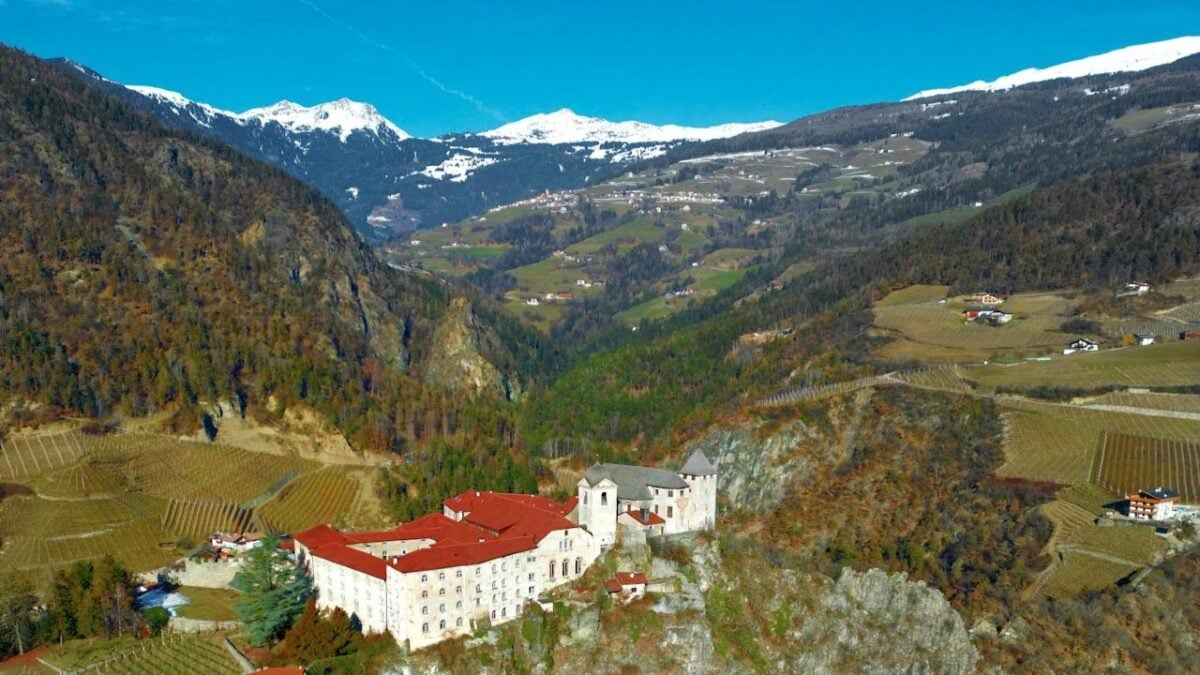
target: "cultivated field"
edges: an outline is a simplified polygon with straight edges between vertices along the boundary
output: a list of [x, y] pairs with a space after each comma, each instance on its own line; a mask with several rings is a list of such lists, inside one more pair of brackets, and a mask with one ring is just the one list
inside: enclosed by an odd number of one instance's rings
[[1058, 566], [1051, 571], [1048, 579], [1041, 589], [1042, 594], [1055, 598], [1066, 598], [1075, 596], [1085, 591], [1101, 589], [1110, 586], [1137, 570], [1139, 566], [1126, 564], [1094, 556], [1082, 551], [1063, 551]]
[[40, 433], [14, 434], [0, 440], [0, 480], [17, 481], [49, 471], [72, 463], [87, 453], [87, 446], [88, 439], [78, 432], [72, 430], [53, 433]]
[[1032, 402], [1013, 399], [1002, 399], [1005, 427], [1005, 462], [998, 471], [1000, 475], [1069, 484], [1086, 484], [1093, 474], [1093, 463], [1098, 454], [1103, 431], [1120, 432], [1148, 436], [1188, 439], [1200, 439], [1200, 421]]
[[168, 531], [187, 536], [196, 542], [203, 541], [214, 532], [245, 532], [253, 529], [253, 511], [229, 502], [181, 500], [171, 499], [168, 504], [162, 519], [163, 526]]
[[1049, 361], [1029, 361], [1009, 366], [990, 365], [971, 368], [966, 376], [987, 387], [1057, 386], [1087, 388], [1109, 385], [1121, 385], [1137, 387], [1190, 385], [1200, 383], [1200, 341], [1176, 341], [1151, 346], [1104, 350], [1088, 353], [1076, 353], [1068, 356], [1056, 355]]
[[875, 307], [887, 307], [915, 303], [927, 303], [946, 298], [949, 291], [948, 286], [918, 284], [894, 291], [876, 303]]
[[182, 675], [196, 673], [210, 673], [214, 675], [242, 673], [242, 668], [219, 642], [220, 636], [165, 634], [161, 637], [139, 640], [122, 640], [110, 642], [78, 641], [53, 650], [46, 660], [64, 672], [91, 672], [136, 675]]
[[270, 530], [278, 532], [295, 532], [317, 523], [337, 523], [344, 517], [354, 503], [359, 487], [355, 481], [342, 475], [336, 469], [329, 468], [307, 475], [284, 488], [277, 496], [263, 505], [258, 511], [259, 518]]
[[1141, 436], [1125, 433], [1105, 431], [1100, 448], [1100, 453], [1095, 463], [1094, 483], [1115, 494], [1162, 486], [1177, 490], [1185, 503], [1200, 500], [1200, 436], [1188, 439]]
[[1145, 393], [1114, 392], [1094, 398], [1088, 401], [1088, 405], [1103, 405], [1128, 407], [1177, 412], [1200, 414], [1200, 395], [1188, 394]]

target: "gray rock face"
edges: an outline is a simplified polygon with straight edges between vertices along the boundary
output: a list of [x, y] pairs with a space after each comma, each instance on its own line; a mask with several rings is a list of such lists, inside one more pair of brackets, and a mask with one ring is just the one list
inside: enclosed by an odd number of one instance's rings
[[800, 672], [864, 672], [973, 673], [979, 658], [960, 615], [954, 611], [941, 593], [920, 581], [909, 581], [905, 574], [892, 574], [876, 569], [861, 573], [846, 569], [836, 583], [831, 584], [818, 599], [819, 610], [805, 619], [801, 627], [790, 636], [799, 643], [822, 646], [802, 654], [788, 666]]

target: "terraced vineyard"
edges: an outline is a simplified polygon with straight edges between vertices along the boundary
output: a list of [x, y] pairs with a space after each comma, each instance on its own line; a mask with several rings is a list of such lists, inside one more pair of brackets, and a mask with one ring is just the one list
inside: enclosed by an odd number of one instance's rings
[[14, 434], [0, 440], [0, 480], [19, 481], [58, 468], [71, 464], [88, 453], [87, 439], [77, 431], [63, 431], [56, 433]]
[[898, 378], [902, 381], [916, 387], [941, 391], [966, 393], [970, 391], [970, 385], [962, 378], [962, 372], [959, 368], [953, 366], [931, 368], [899, 374]]
[[258, 509], [258, 516], [267, 529], [277, 532], [294, 532], [318, 523], [337, 523], [352, 506], [359, 489], [358, 483], [330, 467], [298, 479], [286, 487], [274, 498]]
[[1183, 502], [1194, 502], [1200, 499], [1200, 438], [1187, 439], [1143, 436], [1117, 432], [1105, 432], [1099, 456], [1095, 464], [1094, 482], [1101, 487], [1116, 494], [1160, 486], [1170, 487], [1180, 493]]
[[[234, 675], [243, 672], [242, 667], [224, 647], [216, 642], [218, 638], [211, 636], [195, 636], [172, 634], [165, 634], [159, 638], [146, 639], [136, 642], [127, 650], [92, 663], [76, 665], [71, 671], [85, 673], [91, 672], [136, 675], [189, 675], [193, 673], [229, 674]], [[51, 656], [51, 663], [56, 663]]]
[[194, 500], [211, 500], [215, 498], [238, 503], [247, 501], [261, 494], [277, 481], [293, 472], [301, 473], [319, 468], [315, 462], [291, 457], [255, 453], [237, 448], [182, 442], [173, 442], [160, 447], [158, 452], [139, 454], [130, 460], [127, 470], [134, 486], [141, 491], [161, 497]]
[[1061, 564], [1052, 571], [1040, 592], [1055, 598], [1072, 597], [1089, 590], [1098, 590], [1112, 585], [1137, 570], [1137, 566], [1117, 562], [1078, 551], [1066, 551], [1061, 554]]
[[29, 482], [42, 494], [63, 498], [76, 498], [100, 495], [110, 495], [124, 491], [128, 485], [128, 479], [124, 471], [124, 462], [120, 460], [108, 460], [90, 456], [86, 456], [74, 464], [60, 470], [52, 471], [37, 476]]
[[141, 495], [126, 494], [115, 497], [80, 501], [52, 500], [35, 497], [14, 497], [0, 502], [0, 534], [6, 543], [0, 550], [0, 568], [39, 571], [46, 571], [76, 560], [95, 558], [110, 554], [134, 570], [152, 569], [169, 561], [177, 555], [170, 544], [173, 538], [161, 525], [161, 517], [166, 505], [163, 500]]
[[230, 502], [218, 501], [196, 501], [171, 499], [162, 518], [163, 527], [168, 531], [185, 535], [195, 540], [206, 539], [212, 532], [246, 532], [252, 529], [253, 512]]
[[1114, 392], [1099, 397], [1089, 402], [1089, 405], [1109, 405], [1200, 414], [1200, 395], [1189, 394], [1144, 393]]
[[1011, 399], [1000, 399], [1005, 411], [1005, 462], [998, 471], [1000, 475], [1069, 484], [1086, 484], [1093, 475], [1093, 460], [1097, 457], [1103, 431], [1128, 433], [1137, 435], [1186, 439], [1200, 439], [1200, 421], [1100, 410]]

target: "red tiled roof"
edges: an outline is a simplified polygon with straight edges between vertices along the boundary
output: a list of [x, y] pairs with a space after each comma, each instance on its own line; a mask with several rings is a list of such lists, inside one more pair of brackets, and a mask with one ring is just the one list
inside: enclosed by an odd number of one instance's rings
[[303, 531], [294, 535], [294, 540], [311, 550], [313, 550], [332, 543], [345, 543], [347, 540], [344, 535], [327, 524], [320, 524]]
[[386, 579], [386, 561], [370, 554], [350, 547], [340, 543], [332, 543], [313, 550], [312, 555], [380, 579]]
[[278, 548], [287, 551], [294, 551], [295, 547], [295, 543], [292, 537], [285, 537], [280, 539], [279, 543]]
[[438, 544], [426, 549], [419, 550], [396, 559], [391, 565], [400, 572], [415, 572], [478, 564], [516, 553], [536, 549], [536, 543], [532, 537], [516, 537], [469, 544]]
[[623, 590], [621, 584], [614, 579], [609, 579], [604, 582], [605, 587], [609, 593], [619, 593]]
[[574, 523], [564, 516], [574, 508], [574, 502], [560, 503], [544, 497], [518, 494], [470, 491], [445, 500], [444, 505], [454, 511], [465, 514], [464, 521], [485, 529], [501, 537], [514, 537], [530, 536], [539, 541], [551, 532], [576, 527]]
[[647, 583], [647, 579], [643, 573], [639, 572], [619, 572], [615, 574], [617, 582], [623, 586], [632, 585], [643, 585]]
[[640, 509], [635, 509], [621, 514], [629, 516], [639, 523], [645, 526], [651, 526], [665, 524], [666, 521], [657, 514], [647, 510], [645, 520], [641, 516], [642, 513]]

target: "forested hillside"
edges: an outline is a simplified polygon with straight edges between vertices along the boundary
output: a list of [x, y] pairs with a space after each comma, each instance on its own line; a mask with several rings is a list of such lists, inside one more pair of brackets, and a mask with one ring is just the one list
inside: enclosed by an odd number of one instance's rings
[[[270, 417], [297, 403], [319, 411], [358, 448], [398, 450], [408, 443], [459, 432], [470, 422], [466, 411], [496, 408], [423, 381], [418, 375], [434, 349], [432, 334], [455, 292], [433, 279], [413, 277], [388, 268], [358, 239], [336, 207], [300, 182], [229, 149], [162, 126], [56, 68], [11, 49], [0, 50], [0, 244], [0, 384], [6, 394], [90, 418], [173, 409], [178, 429], [196, 428], [202, 418], [198, 405], [226, 398], [242, 411]], [[525, 330], [479, 306], [469, 341], [518, 392], [525, 373], [536, 373], [544, 346]]]

